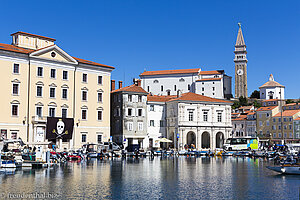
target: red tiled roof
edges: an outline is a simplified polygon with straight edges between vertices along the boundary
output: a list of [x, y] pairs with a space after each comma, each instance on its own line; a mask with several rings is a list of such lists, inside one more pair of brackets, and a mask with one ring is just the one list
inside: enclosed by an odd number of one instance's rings
[[1, 43], [0, 44], [0, 50], [2, 50], [14, 52], [28, 54], [34, 51], [35, 51], [35, 50], [23, 48], [21, 47], [19, 47], [12, 45]]
[[262, 88], [275, 87], [280, 87], [284, 88], [285, 86], [282, 85], [275, 81], [271, 80], [267, 82], [258, 88]]
[[16, 35], [18, 34], [31, 36], [45, 39], [53, 41], [56, 41], [56, 39], [52, 38], [39, 35], [28, 33], [20, 31], [17, 32], [12, 34], [11, 35], [11, 36]]
[[72, 57], [80, 63], [94, 65], [98, 66], [105, 67], [113, 69], [116, 69], [114, 67], [98, 63], [91, 61], [78, 58], [74, 57]]
[[174, 99], [169, 100], [171, 101], [175, 101], [179, 100], [184, 101], [193, 101], [208, 102], [225, 103], [232, 103], [229, 101], [227, 101], [219, 99], [209, 97], [197, 94], [190, 92], [186, 93], [185, 93], [181, 95], [182, 96]]
[[279, 101], [281, 99], [270, 99], [266, 100], [263, 100], [263, 102], [274, 101]]
[[161, 96], [157, 95], [153, 95], [149, 94], [147, 97], [147, 100], [150, 102], [166, 102], [172, 99], [177, 97], [177, 95]]
[[220, 78], [203, 78], [205, 79], [200, 79], [196, 80], [196, 82], [207, 81], [217, 81], [222, 79]]
[[159, 75], [177, 74], [186, 74], [195, 73], [199, 73], [200, 68], [195, 68], [197, 69], [184, 69], [172, 70], [168, 70], [152, 71], [146, 71], [140, 74], [140, 76], [144, 76]]
[[[282, 112], [282, 116], [284, 117], [293, 116], [298, 113], [300, 112], [300, 110], [286, 110]], [[280, 112], [278, 113], [273, 117], [281, 117], [281, 112]]]
[[256, 110], [258, 111], [267, 111], [272, 110], [278, 107], [279, 106], [270, 106], [266, 107], [261, 107]]
[[119, 92], [123, 91], [130, 92], [145, 93], [148, 94], [148, 92], [147, 92], [141, 87], [134, 84], [126, 87], [123, 87], [123, 88], [112, 91], [111, 93]]
[[242, 115], [240, 117], [232, 119], [232, 121], [238, 121], [247, 120], [246, 116], [247, 117], [248, 116]]
[[[0, 50], [15, 52], [19, 53], [28, 54], [32, 53], [33, 52], [38, 51], [42, 49], [47, 48], [54, 45], [52, 45], [35, 50], [31, 49], [30, 49], [19, 47], [12, 45], [1, 43], [0, 44]], [[80, 63], [88, 64], [93, 65], [115, 69], [115, 68], [111, 66], [105, 65], [98, 63], [82, 59], [74, 57], [72, 57]]]
[[250, 112], [246, 115], [254, 115], [256, 113], [254, 112]]
[[295, 121], [298, 120], [296, 121], [300, 120], [300, 117], [299, 117], [295, 119]]
[[289, 106], [300, 105], [300, 103], [292, 103], [284, 105], [285, 106]]
[[202, 71], [201, 70], [200, 75], [208, 75], [221, 74], [225, 71], [223, 70], [215, 70], [211, 71]]

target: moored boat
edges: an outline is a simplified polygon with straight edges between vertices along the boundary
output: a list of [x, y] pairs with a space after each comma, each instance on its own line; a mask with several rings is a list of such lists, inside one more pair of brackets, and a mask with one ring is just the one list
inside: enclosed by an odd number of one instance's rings
[[278, 172], [284, 174], [291, 174], [300, 175], [300, 165], [282, 165], [280, 166], [267, 166], [267, 168], [273, 171]]

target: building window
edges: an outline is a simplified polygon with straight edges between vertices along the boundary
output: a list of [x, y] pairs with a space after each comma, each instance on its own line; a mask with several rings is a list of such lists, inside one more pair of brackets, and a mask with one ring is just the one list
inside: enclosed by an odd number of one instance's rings
[[272, 127], [272, 130], [276, 130], [276, 126], [274, 124]]
[[292, 118], [289, 118], [290, 123], [292, 120]]
[[150, 111], [154, 111], [154, 105], [150, 105]]
[[212, 87], [212, 90], [215, 91], [215, 87]]
[[151, 87], [147, 86], [147, 91], [150, 92], [150, 88]]
[[286, 130], [287, 129], [287, 125], [284, 125], [284, 129]]
[[42, 117], [42, 107], [36, 107], [36, 116], [41, 117]]
[[164, 121], [162, 120], [160, 120], [160, 127], [164, 127]]
[[12, 105], [12, 116], [18, 116], [18, 105]]
[[130, 108], [128, 108], [128, 116], [132, 116], [132, 109]]
[[63, 80], [68, 80], [68, 71], [63, 71]]
[[262, 118], [262, 114], [259, 114], [259, 118]]
[[194, 118], [194, 114], [193, 116], [194, 112], [193, 110], [188, 110], [188, 115], [189, 119], [188, 117], [189, 121], [195, 121], [193, 120]]
[[222, 122], [222, 113], [220, 112], [218, 112], [217, 116], [217, 120], [218, 122]]
[[55, 108], [49, 108], [49, 117], [55, 117]]
[[38, 77], [42, 77], [43, 75], [43, 67], [38, 67], [37, 71], [37, 75]]
[[102, 143], [102, 134], [98, 134], [97, 136], [97, 140], [98, 144]]
[[128, 95], [128, 101], [131, 102], [132, 102], [132, 95]]
[[138, 122], [138, 131], [143, 131], [143, 122]]
[[282, 134], [280, 133], [279, 133], [278, 136], [280, 139]]
[[288, 121], [286, 120], [288, 119], [284, 118], [284, 122]]
[[103, 96], [101, 92], [99, 92], [98, 95], [98, 102], [102, 102], [102, 96]]
[[202, 91], [204, 91], [204, 87], [202, 87]]
[[100, 122], [102, 119], [102, 112], [103, 111], [99, 110], [97, 112], [97, 118]]
[[207, 123], [208, 119], [208, 111], [204, 111], [203, 114], [203, 121], [206, 121]]
[[273, 118], [273, 122], [276, 122], [276, 118]]
[[142, 96], [140, 94], [138, 97], [138, 102], [142, 102]]
[[142, 116], [142, 109], [138, 109], [138, 116]]
[[278, 129], [281, 130], [281, 125], [278, 125]]
[[188, 91], [190, 91], [191, 87], [190, 83], [189, 85], [188, 83]]
[[36, 93], [37, 97], [42, 97], [42, 86], [37, 86], [37, 95]]
[[178, 90], [177, 89], [177, 86], [175, 84], [174, 86], [174, 91]]
[[15, 63], [13, 67], [13, 73], [15, 74], [19, 74], [19, 64], [17, 64]]
[[19, 84], [13, 84], [13, 95], [18, 95], [19, 93]]
[[167, 95], [170, 96], [170, 92], [172, 91], [168, 90], [167, 91]]
[[86, 134], [82, 134], [81, 137], [81, 142], [84, 143], [86, 142], [87, 136]]
[[67, 95], [68, 91], [67, 89], [62, 89], [62, 99], [67, 99]]
[[50, 88], [50, 98], [55, 98], [55, 88]]
[[278, 118], [278, 122], [281, 122], [281, 118]]
[[292, 125], [289, 125], [289, 129], [291, 130], [292, 129]]
[[153, 127], [154, 127], [154, 120], [150, 120], [150, 126]]
[[64, 108], [62, 110], [62, 118], [67, 118], [67, 110], [68, 109]]
[[276, 138], [276, 133], [273, 133], [273, 138]]
[[161, 91], [163, 91], [163, 85], [161, 85]]
[[82, 101], [87, 101], [87, 91], [82, 91]]
[[11, 132], [11, 139], [17, 139], [17, 132]]
[[87, 81], [87, 74], [83, 73], [82, 80], [82, 82], [86, 83]]
[[50, 74], [50, 78], [54, 78], [55, 80], [56, 76], [56, 69], [51, 69]]
[[131, 131], [133, 130], [133, 123], [132, 122], [128, 122], [128, 130]]
[[82, 110], [81, 114], [81, 118], [82, 120], [86, 120], [87, 118], [87, 110]]
[[101, 77], [103, 76], [98, 76], [98, 84], [102, 85], [103, 78]]

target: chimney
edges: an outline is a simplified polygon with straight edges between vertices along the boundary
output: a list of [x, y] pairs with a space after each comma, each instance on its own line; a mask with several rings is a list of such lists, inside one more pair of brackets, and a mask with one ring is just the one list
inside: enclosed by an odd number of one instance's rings
[[123, 88], [122, 87], [122, 81], [119, 81], [119, 89]]
[[111, 80], [111, 91], [115, 90], [115, 80]]
[[134, 78], [133, 81], [136, 86], [140, 86], [141, 88], [141, 80], [139, 79]]

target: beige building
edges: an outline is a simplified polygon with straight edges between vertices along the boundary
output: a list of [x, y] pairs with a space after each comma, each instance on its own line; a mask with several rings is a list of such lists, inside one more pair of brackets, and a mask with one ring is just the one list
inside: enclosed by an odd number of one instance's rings
[[17, 138], [21, 137], [25, 142], [30, 142], [45, 141], [47, 117], [71, 118], [74, 119], [74, 126], [72, 139], [63, 143], [63, 147], [72, 148], [79, 148], [85, 143], [94, 143], [108, 140], [110, 135], [110, 84], [111, 72], [114, 68], [109, 66], [73, 57], [68, 54], [55, 44], [55, 39], [37, 35], [21, 32], [17, 32], [12, 35], [12, 45], [0, 43], [0, 64], [1, 68], [0, 81], [1, 86], [0, 89], [3, 95], [0, 100], [0, 106], [1, 110], [0, 119], [1, 138]]

